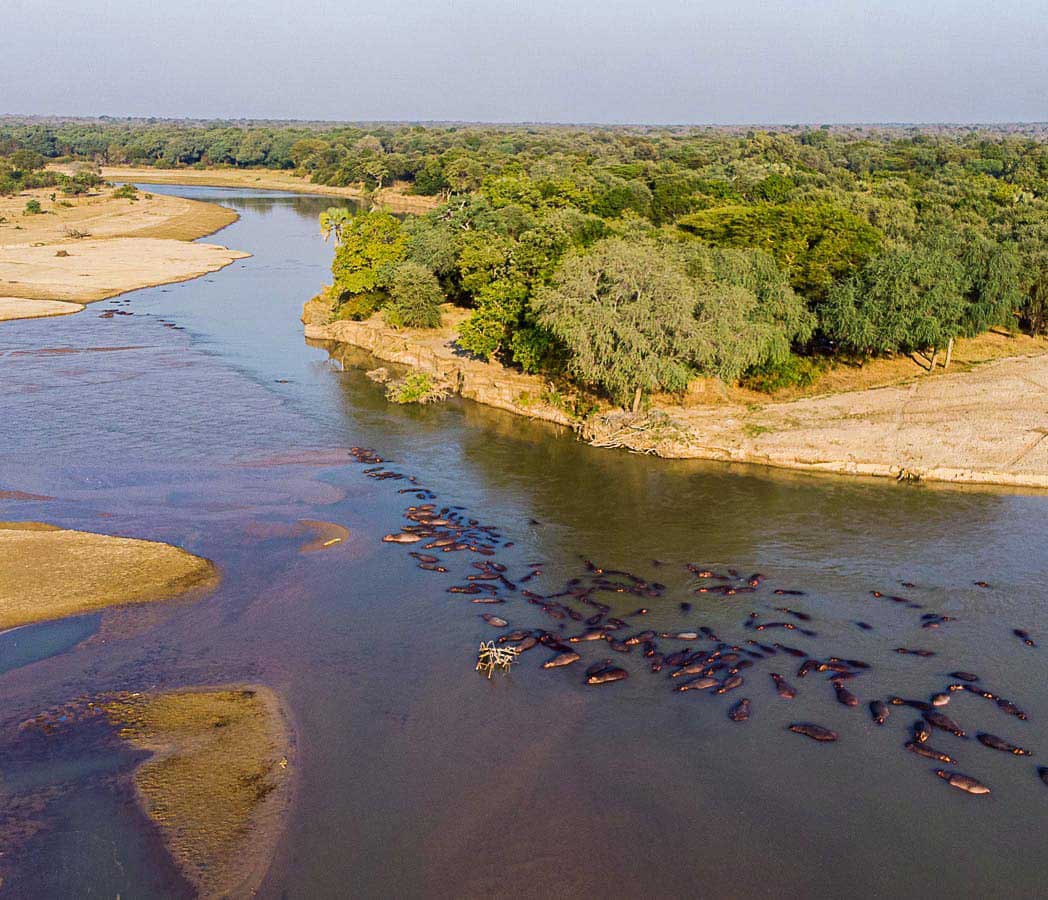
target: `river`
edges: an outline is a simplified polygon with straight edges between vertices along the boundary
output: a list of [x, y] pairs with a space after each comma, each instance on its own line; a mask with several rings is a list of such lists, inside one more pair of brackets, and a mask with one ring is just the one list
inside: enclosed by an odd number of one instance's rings
[[[264, 897], [687, 896], [1043, 896], [1048, 879], [1048, 788], [1035, 773], [1048, 757], [1048, 495], [819, 477], [689, 461], [665, 461], [590, 448], [562, 430], [457, 400], [424, 408], [389, 405], [380, 387], [302, 340], [300, 308], [327, 278], [332, 249], [319, 236], [315, 217], [331, 200], [242, 190], [149, 186], [149, 190], [227, 203], [241, 219], [211, 239], [254, 254], [213, 275], [92, 305], [78, 316], [0, 324], [0, 488], [53, 497], [50, 501], [0, 500], [0, 515], [167, 541], [216, 561], [223, 580], [205, 599], [107, 612], [0, 634], [0, 787], [11, 796], [44, 796], [28, 813], [8, 810], [7, 827], [19, 833], [17, 858], [0, 857], [0, 872], [11, 897], [181, 897], [190, 893], [133, 800], [127, 776], [137, 757], [85, 734], [28, 739], [16, 723], [82, 693], [254, 680], [275, 687], [291, 710], [297, 735], [296, 794], [288, 825], [262, 889]], [[470, 570], [467, 554], [451, 554], [454, 577], [418, 570], [405, 548], [380, 539], [405, 524], [403, 482], [368, 479], [359, 464], [286, 454], [367, 446], [438, 494], [437, 504], [461, 505], [512, 544], [496, 557], [519, 577], [530, 560], [545, 562], [530, 588], [545, 595], [586, 574], [581, 558], [667, 585], [631, 627], [675, 631], [706, 626], [731, 643], [755, 638], [868, 661], [872, 668], [845, 684], [863, 701], [856, 709], [837, 703], [825, 673], [796, 679], [797, 660], [780, 653], [746, 671], [746, 686], [724, 697], [672, 691], [667, 671], [652, 675], [637, 651], [619, 660], [632, 677], [613, 685], [586, 687], [581, 668], [611, 651], [583, 650], [583, 663], [544, 671], [542, 646], [526, 652], [510, 674], [487, 680], [473, 670], [478, 642], [498, 635], [478, 614], [492, 608], [514, 627], [582, 630], [575, 622], [554, 622], [513, 592], [501, 606], [477, 606], [445, 590]], [[966, 669], [1029, 713], [1023, 722], [978, 696], [959, 694], [945, 710], [973, 732], [982, 728], [1036, 751], [1032, 762], [936, 731], [930, 743], [959, 758], [956, 768], [992, 785], [991, 797], [970, 797], [934, 776], [935, 763], [902, 750], [917, 711], [897, 706], [883, 728], [872, 723], [866, 701], [890, 695], [926, 698]], [[351, 530], [344, 545], [307, 556], [275, 526], [302, 519], [337, 521]], [[687, 564], [766, 576], [757, 593], [697, 594]], [[818, 637], [746, 630], [748, 613], [782, 621], [779, 604], [806, 612]], [[956, 618], [937, 629], [921, 629], [919, 612], [871, 594], [907, 595], [925, 610]], [[841, 733], [838, 743], [819, 744], [785, 729], [797, 721], [818, 722]], [[794, 701], [777, 697], [767, 672], [782, 672], [799, 690]], [[729, 722], [727, 707], [744, 694], [754, 707], [748, 723]], [[620, 616], [643, 604], [628, 594], [601, 598]], [[891, 653], [899, 646], [931, 648], [934, 658]], [[1030, 649], [1011, 633], [1025, 627], [1042, 646]], [[99, 318], [110, 307], [134, 314]]]

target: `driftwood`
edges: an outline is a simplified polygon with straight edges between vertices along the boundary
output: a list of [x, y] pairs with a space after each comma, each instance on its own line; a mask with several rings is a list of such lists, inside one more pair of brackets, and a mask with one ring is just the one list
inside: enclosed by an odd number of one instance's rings
[[657, 453], [659, 445], [669, 441], [688, 442], [688, 436], [670, 416], [658, 409], [644, 413], [618, 412], [593, 416], [581, 423], [578, 429], [580, 438], [593, 446], [601, 448], [626, 449], [634, 452], [652, 455]]
[[479, 643], [478, 658], [475, 671], [483, 672], [490, 679], [496, 669], [508, 673], [512, 664], [516, 662], [520, 652], [516, 647], [499, 646], [493, 641]]

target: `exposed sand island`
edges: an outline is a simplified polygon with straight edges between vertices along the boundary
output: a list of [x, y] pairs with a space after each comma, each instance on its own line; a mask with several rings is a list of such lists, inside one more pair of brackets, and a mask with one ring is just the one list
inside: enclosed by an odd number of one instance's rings
[[306, 338], [321, 342], [348, 365], [356, 361], [340, 347], [361, 348], [376, 358], [423, 371], [465, 398], [521, 415], [573, 426], [591, 443], [672, 458], [693, 458], [752, 463], [802, 470], [920, 480], [1048, 488], [1048, 340], [994, 333], [957, 342], [952, 370], [927, 375], [920, 359], [905, 357], [871, 362], [862, 367], [839, 367], [814, 386], [810, 396], [768, 396], [698, 381], [685, 401], [659, 396], [648, 412], [635, 416], [607, 408], [583, 422], [574, 421], [566, 408], [550, 403], [549, 385], [542, 379], [461, 355], [454, 344], [457, 327], [467, 312], [446, 306], [443, 328], [429, 330], [393, 329], [378, 314], [365, 322], [330, 321], [331, 305], [322, 295], [307, 303], [303, 314]]
[[[140, 183], [173, 184], [262, 189], [340, 197], [357, 200], [362, 199], [364, 193], [359, 186], [331, 186], [312, 183], [308, 178], [286, 171], [270, 169], [235, 168], [209, 168], [205, 169], [187, 168], [161, 169], [150, 167], [113, 166], [101, 168], [101, 175], [108, 180]], [[432, 196], [405, 193], [405, 184], [396, 184], [377, 191], [374, 198], [378, 204], [396, 212], [423, 212], [437, 207], [442, 200]]]
[[210, 561], [164, 543], [65, 529], [40, 522], [0, 522], [0, 630], [125, 604], [144, 603], [168, 598], [194, 588], [206, 587], [217, 580], [217, 571]]
[[[130, 290], [192, 278], [215, 271], [248, 255], [216, 244], [191, 242], [230, 224], [238, 218], [233, 211], [218, 205], [175, 197], [139, 194], [136, 200], [115, 196], [112, 189], [106, 187], [88, 196], [66, 199], [46, 189], [23, 192], [14, 197], [0, 198], [0, 321], [66, 314], [82, 309], [81, 304], [104, 299]], [[44, 211], [35, 215], [24, 211], [29, 200], [36, 200]]]
[[261, 686], [237, 686], [127, 695], [105, 701], [105, 711], [124, 739], [153, 755], [135, 770], [136, 791], [146, 812], [159, 827], [174, 859], [203, 897], [251, 896], [265, 877], [291, 795], [291, 730], [275, 693]]

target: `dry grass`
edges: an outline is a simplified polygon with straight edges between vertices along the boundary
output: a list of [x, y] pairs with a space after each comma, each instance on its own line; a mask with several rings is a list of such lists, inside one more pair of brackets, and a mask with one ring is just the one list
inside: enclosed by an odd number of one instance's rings
[[44, 523], [26, 522], [0, 522], [0, 630], [121, 605], [156, 601], [215, 583], [218, 572], [211, 562], [168, 544], [58, 528]]
[[120, 728], [120, 736], [136, 747], [151, 752], [151, 757], [139, 766], [134, 775], [137, 791], [148, 815], [159, 826], [172, 855], [202, 896], [248, 896], [253, 892], [268, 866], [290, 790], [290, 732], [275, 694], [262, 687], [235, 687], [120, 696], [105, 703], [107, 717]]
[[736, 387], [726, 392], [725, 401], [732, 403], [762, 403], [783, 401], [905, 384], [912, 381], [969, 371], [978, 365], [1000, 359], [1048, 353], [1048, 337], [1036, 337], [995, 329], [975, 337], [956, 341], [950, 370], [942, 369], [944, 354], [940, 353], [934, 373], [929, 372], [930, 359], [921, 354], [899, 355], [892, 358], [880, 358], [858, 363], [837, 362], [808, 387], [783, 389], [771, 394]]

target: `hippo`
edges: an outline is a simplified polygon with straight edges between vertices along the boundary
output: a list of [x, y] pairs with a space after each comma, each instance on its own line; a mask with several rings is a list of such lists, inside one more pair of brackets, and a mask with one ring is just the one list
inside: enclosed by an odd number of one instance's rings
[[579, 654], [570, 650], [566, 650], [559, 653], [545, 662], [542, 667], [545, 668], [551, 668], [560, 667], [571, 664], [582, 658]]
[[485, 622], [494, 627], [500, 628], [508, 626], [509, 623], [504, 619], [489, 613], [485, 613], [481, 617]]
[[947, 754], [930, 747], [924, 743], [914, 742], [909, 742], [904, 745], [907, 750], [917, 755], [944, 763], [951, 764], [955, 764], [956, 761]]
[[588, 676], [586, 680], [586, 685], [598, 685], [616, 682], [628, 678], [628, 673], [624, 669], [612, 666], [608, 668], [603, 669], [596, 673]]
[[1011, 753], [1018, 756], [1031, 756], [1032, 752], [1012, 744], [992, 734], [984, 732], [978, 732], [976, 736], [978, 741], [989, 748]]
[[720, 682], [715, 678], [707, 676], [702, 676], [683, 683], [674, 688], [676, 691], [681, 692], [695, 690], [706, 690], [720, 684]]
[[723, 694], [742, 686], [744, 679], [742, 675], [732, 675], [724, 680], [714, 692], [716, 694]]
[[791, 732], [803, 735], [820, 742], [832, 742], [839, 740], [839, 735], [835, 732], [820, 725], [809, 723], [794, 723], [788, 726]]
[[923, 718], [930, 724], [935, 727], [953, 734], [958, 737], [965, 738], [967, 734], [953, 720], [941, 713], [931, 710], [927, 710], [923, 712]]
[[750, 716], [751, 708], [750, 700], [744, 697], [731, 707], [728, 714], [729, 719], [735, 722], [744, 722], [748, 720]]
[[932, 707], [941, 707], [947, 705], [950, 701], [951, 698], [950, 693], [938, 693], [931, 696], [930, 700]]
[[784, 699], [792, 699], [796, 697], [796, 691], [786, 680], [781, 674], [775, 673], [770, 673], [770, 676], [774, 683], [779, 696]]
[[859, 702], [858, 698], [844, 687], [840, 682], [835, 680], [833, 683], [838, 702], [844, 705], [851, 707], [857, 706]]
[[888, 707], [882, 700], [876, 700], [869, 703], [869, 707], [873, 721], [878, 725], [884, 725], [890, 714]]
[[913, 741], [917, 743], [926, 743], [930, 737], [930, 732], [929, 727], [923, 719], [918, 719], [913, 726]]
[[948, 673], [949, 677], [960, 680], [960, 681], [973, 682], [980, 680], [978, 675], [964, 671], [955, 671]]
[[952, 772], [938, 768], [935, 772], [937, 776], [945, 780], [952, 786], [968, 793], [975, 795], [986, 795], [990, 793], [990, 788], [970, 776], [957, 772]]

